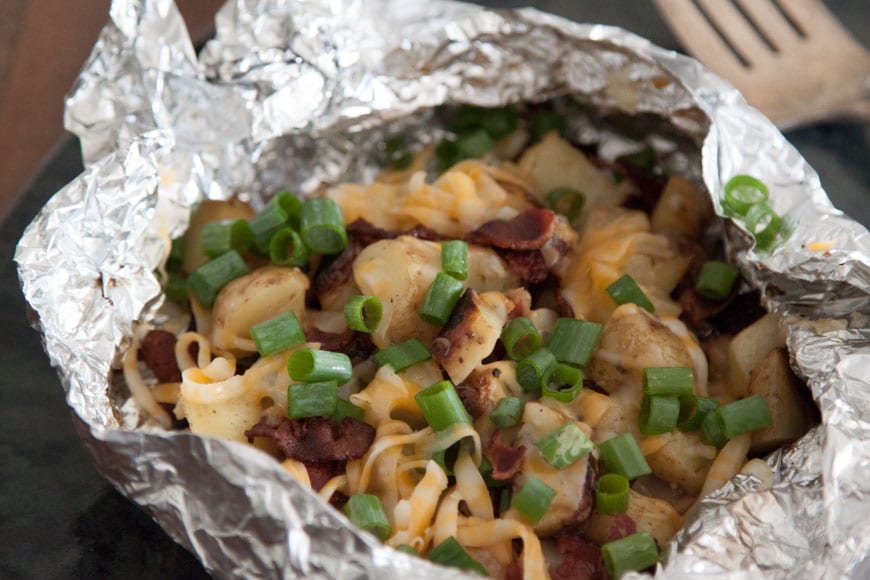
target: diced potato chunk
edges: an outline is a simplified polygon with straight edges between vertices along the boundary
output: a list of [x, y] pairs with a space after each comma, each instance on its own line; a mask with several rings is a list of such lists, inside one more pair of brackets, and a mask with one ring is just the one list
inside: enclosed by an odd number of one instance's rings
[[682, 490], [691, 495], [698, 495], [703, 485], [710, 467], [716, 455], [716, 449], [704, 443], [698, 432], [686, 433], [679, 431], [673, 431], [667, 442], [657, 451], [646, 457], [654, 475], [665, 481], [679, 486]]
[[778, 318], [775, 314], [769, 313], [744, 329], [734, 337], [730, 345], [728, 358], [729, 372], [728, 387], [733, 396], [740, 398], [747, 396], [750, 372], [759, 365], [771, 350], [785, 346], [785, 339], [780, 326]]
[[683, 177], [673, 176], [667, 182], [660, 198], [651, 216], [651, 223], [652, 231], [657, 233], [678, 232], [696, 240], [699, 238], [703, 229], [713, 215], [711, 203], [708, 197], [697, 190], [693, 183]]
[[[683, 524], [678, 512], [666, 501], [645, 496], [630, 489], [629, 507], [626, 513], [636, 523], [638, 532], [645, 531], [651, 534], [660, 548], [666, 545]], [[587, 537], [601, 545], [610, 541], [609, 535], [613, 516], [606, 515], [595, 511], [585, 524], [584, 531]]]

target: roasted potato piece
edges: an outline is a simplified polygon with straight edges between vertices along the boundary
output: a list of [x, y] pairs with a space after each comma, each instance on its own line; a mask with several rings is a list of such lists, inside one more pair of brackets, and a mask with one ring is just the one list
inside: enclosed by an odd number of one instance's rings
[[697, 190], [693, 183], [683, 177], [673, 176], [668, 180], [651, 216], [651, 230], [656, 233], [679, 232], [694, 240], [699, 239], [704, 228], [713, 216], [713, 210], [708, 196]]
[[684, 342], [669, 328], [643, 309], [633, 304], [626, 304], [617, 308], [605, 325], [598, 347], [587, 369], [587, 375], [609, 393], [623, 392], [629, 400], [641, 402], [641, 373], [643, 368], [667, 366], [693, 367], [693, 360]]
[[212, 343], [216, 348], [228, 350], [236, 354], [252, 353], [257, 351], [256, 346], [250, 336], [250, 327], [285, 312], [292, 312], [302, 321], [305, 309], [305, 296], [309, 286], [309, 278], [298, 268], [276, 266], [265, 266], [231, 282], [221, 290], [216, 299], [212, 310], [214, 325], [212, 331]]
[[[645, 531], [651, 534], [660, 548], [666, 545], [683, 524], [678, 512], [666, 501], [645, 496], [630, 489], [629, 507], [626, 513], [636, 523], [638, 531]], [[613, 517], [595, 511], [586, 522], [584, 528], [585, 535], [596, 543], [603, 544], [610, 541], [609, 534]]]
[[684, 433], [680, 431], [673, 431], [665, 444], [655, 452], [646, 457], [654, 475], [665, 481], [679, 486], [682, 490], [691, 495], [698, 495], [703, 485], [710, 467], [716, 455], [716, 448], [705, 444], [698, 432]]
[[738, 398], [747, 397], [750, 374], [752, 370], [758, 366], [771, 350], [785, 346], [785, 338], [780, 326], [778, 317], [772, 313], [768, 313], [736, 335], [729, 346], [728, 361], [729, 368], [728, 387], [732, 395]]
[[434, 358], [444, 369], [455, 384], [461, 383], [492, 351], [501, 333], [513, 304], [501, 292], [489, 292], [479, 295], [473, 288], [469, 288], [463, 294], [433, 345], [432, 352]]
[[813, 421], [813, 412], [801, 391], [806, 389], [790, 369], [787, 352], [784, 348], [776, 348], [769, 352], [762, 362], [751, 372], [748, 388], [750, 395], [760, 394], [767, 403], [770, 410], [773, 422], [772, 426], [752, 432], [751, 454], [763, 454], [795, 440], [807, 432]]
[[201, 250], [201, 232], [206, 223], [217, 221], [235, 219], [250, 220], [255, 214], [254, 210], [245, 203], [235, 199], [228, 201], [220, 201], [208, 200], [201, 202], [191, 216], [190, 223], [184, 238], [183, 270], [189, 274], [208, 260]]

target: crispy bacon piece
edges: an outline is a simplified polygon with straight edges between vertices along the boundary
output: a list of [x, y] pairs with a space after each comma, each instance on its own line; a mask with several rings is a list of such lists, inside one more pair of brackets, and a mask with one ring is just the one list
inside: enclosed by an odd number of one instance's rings
[[618, 540], [637, 532], [637, 527], [636, 523], [631, 517], [624, 513], [620, 513], [612, 516], [611, 518], [607, 536], [607, 542], [610, 542]]
[[292, 458], [307, 464], [312, 463], [319, 464], [356, 459], [363, 456], [371, 445], [375, 435], [375, 429], [367, 423], [348, 417], [337, 425], [329, 419], [318, 417], [292, 420], [284, 418], [278, 426], [271, 426], [262, 420], [251, 428], [245, 431], [245, 436], [251, 440], [255, 437], [269, 437], [275, 440], [279, 448], [286, 457]]
[[326, 463], [306, 463], [305, 466], [308, 474], [312, 489], [318, 491], [332, 478], [343, 473], [345, 465], [344, 461], [338, 461]]
[[717, 315], [726, 307], [727, 303], [710, 300], [702, 296], [693, 288], [686, 288], [679, 294], [678, 302], [682, 310], [680, 318], [694, 333], [700, 337], [709, 336], [712, 332], [712, 326], [707, 320]]
[[506, 262], [510, 272], [524, 281], [533, 284], [539, 283], [545, 280], [549, 272], [549, 268], [541, 252], [537, 250], [526, 251], [522, 250], [504, 250], [499, 253]]
[[316, 328], [309, 328], [305, 332], [307, 342], [320, 342], [322, 350], [345, 353], [349, 356], [354, 365], [369, 358], [376, 348], [368, 334], [348, 329], [341, 333], [333, 333], [322, 331]]
[[526, 210], [509, 220], [491, 220], [465, 236], [465, 240], [470, 243], [492, 246], [496, 248], [512, 250], [540, 250], [550, 239], [555, 231], [556, 217], [554, 212], [548, 209], [533, 208]]
[[161, 330], [150, 330], [140, 343], [140, 357], [146, 365], [160, 382], [178, 382], [182, 380], [181, 373], [177, 365], [174, 349], [175, 349], [176, 339], [175, 335], [167, 331]]
[[504, 481], [512, 479], [520, 470], [525, 452], [526, 446], [512, 447], [502, 442], [500, 438], [500, 431], [495, 431], [484, 449], [484, 453], [493, 465], [492, 478], [498, 481]]
[[445, 238], [442, 235], [424, 226], [418, 225], [410, 229], [397, 231], [393, 230], [387, 230], [380, 228], [361, 218], [359, 218], [346, 227], [347, 234], [364, 245], [369, 245], [377, 241], [385, 239], [394, 239], [403, 235], [408, 235], [419, 239], [431, 241], [439, 241]]
[[583, 537], [579, 528], [565, 528], [558, 536], [557, 549], [563, 556], [562, 563], [551, 572], [552, 580], [608, 580], [609, 578], [601, 553], [600, 547], [591, 541]]

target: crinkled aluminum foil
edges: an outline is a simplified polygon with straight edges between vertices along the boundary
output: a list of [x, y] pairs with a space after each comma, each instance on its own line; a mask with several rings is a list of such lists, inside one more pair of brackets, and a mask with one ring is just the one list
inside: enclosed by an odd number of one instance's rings
[[[619, 28], [577, 24], [532, 10], [493, 11], [456, 3], [389, 0], [233, 0], [218, 13], [216, 36], [197, 57], [172, 0], [114, 0], [110, 19], [67, 102], [66, 125], [81, 138], [87, 169], [48, 203], [24, 234], [15, 254], [25, 295], [38, 314], [47, 352], [61, 377], [80, 432], [105, 477], [149, 511], [173, 537], [196, 552], [209, 570], [221, 577], [402, 578], [464, 577], [383, 547], [294, 483], [273, 459], [242, 445], [159, 429], [111, 378], [136, 321], [159, 319], [161, 300], [153, 271], [163, 259], [164, 240], [184, 232], [189, 209], [197, 200], [246, 193], [256, 205], [263, 195], [288, 186], [307, 193], [326, 182], [370, 178], [377, 164], [376, 145], [397, 132], [423, 144], [441, 135], [435, 105], [466, 103], [489, 105], [556, 98], [571, 114], [574, 138], [598, 142], [613, 155], [642, 143], [653, 145], [674, 169], [699, 177], [714, 194], [731, 175], [750, 172], [771, 185], [771, 202], [793, 233], [773, 255], [756, 254], [742, 225], [730, 222], [724, 230], [729, 251], [785, 321], [794, 368], [805, 377], [823, 414], [823, 424], [792, 447], [770, 457], [776, 481], [764, 490], [753, 477], [740, 476], [701, 505], [675, 540], [657, 576], [668, 578], [825, 578], [870, 576], [870, 280], [870, 243], [866, 229], [832, 207], [815, 173], [767, 119], [747, 106], [735, 90], [688, 58], [661, 49]], [[811, 242], [829, 242], [827, 251], [810, 251]]]

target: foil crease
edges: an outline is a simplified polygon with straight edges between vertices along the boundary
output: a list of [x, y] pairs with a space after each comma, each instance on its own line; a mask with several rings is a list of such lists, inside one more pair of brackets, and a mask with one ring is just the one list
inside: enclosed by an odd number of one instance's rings
[[53, 197], [25, 232], [15, 254], [24, 294], [36, 312], [47, 352], [60, 377], [79, 432], [105, 478], [149, 511], [173, 537], [196, 553], [209, 571], [220, 577], [399, 578], [466, 577], [381, 546], [292, 480], [274, 460], [244, 445], [159, 429], [112, 378], [136, 323], [162, 317], [160, 288], [152, 272], [165, 260], [166, 240], [183, 233], [191, 206], [201, 199], [245, 195], [257, 206], [270, 193], [288, 186], [306, 194], [329, 182], [372, 178], [379, 162], [377, 145], [387, 136], [401, 133], [415, 143], [432, 142], [442, 134], [437, 106], [467, 103], [486, 105], [551, 100], [570, 116], [569, 131], [581, 142], [599, 142], [610, 156], [651, 144], [670, 168], [698, 178], [711, 193], [719, 215], [722, 183], [736, 173], [753, 173], [771, 186], [771, 201], [792, 235], [772, 254], [757, 253], [741, 224], [726, 220], [725, 243], [732, 256], [784, 322], [794, 368], [808, 381], [824, 422], [796, 444], [768, 458], [776, 476], [769, 487], [743, 474], [698, 505], [655, 574], [663, 578], [864, 578], [870, 575], [870, 383], [870, 243], [866, 229], [831, 206], [815, 172], [765, 117], [747, 106], [737, 91], [691, 59], [665, 50], [619, 28], [574, 23], [533, 10], [494, 11], [452, 2], [402, 2], [398, 0], [229, 0], [217, 16], [217, 34], [197, 56], [172, 0], [114, 0], [111, 16], [66, 102], [66, 127], [80, 137], [87, 170]]

